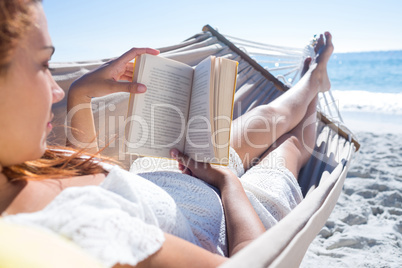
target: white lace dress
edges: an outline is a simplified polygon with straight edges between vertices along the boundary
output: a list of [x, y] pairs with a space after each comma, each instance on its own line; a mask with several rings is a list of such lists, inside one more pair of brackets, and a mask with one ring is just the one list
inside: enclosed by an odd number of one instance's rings
[[[175, 235], [217, 254], [227, 255], [225, 220], [219, 192], [207, 184], [193, 177], [179, 173], [175, 162], [167, 160], [143, 158], [134, 163], [129, 172], [123, 170], [118, 167], [113, 167], [103, 183], [99, 186], [72, 187], [65, 190], [58, 196], [43, 210], [35, 213], [23, 213], [5, 217], [4, 220], [20, 224], [44, 227], [70, 239], [108, 266], [112, 266], [118, 263], [135, 265], [160, 249], [164, 241], [163, 232]], [[243, 175], [244, 171], [239, 158], [235, 151], [231, 149], [231, 169], [239, 175], [249, 198], [267, 229], [282, 218], [301, 201], [302, 196], [297, 182], [291, 173], [284, 168], [274, 169], [270, 167], [253, 168]]]

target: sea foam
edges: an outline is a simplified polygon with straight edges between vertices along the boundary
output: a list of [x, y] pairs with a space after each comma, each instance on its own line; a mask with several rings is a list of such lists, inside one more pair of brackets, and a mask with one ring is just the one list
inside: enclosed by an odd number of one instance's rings
[[349, 91], [333, 90], [332, 93], [338, 107], [340, 111], [353, 112], [362, 112], [383, 114], [392, 115], [402, 115], [402, 93], [382, 93], [378, 92], [358, 91]]

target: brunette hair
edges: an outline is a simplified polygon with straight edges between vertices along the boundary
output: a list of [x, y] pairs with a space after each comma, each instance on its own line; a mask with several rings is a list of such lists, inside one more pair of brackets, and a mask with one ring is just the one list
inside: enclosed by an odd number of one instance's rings
[[[42, 157], [40, 159], [32, 161], [27, 161], [21, 164], [5, 167], [3, 169], [3, 174], [11, 181], [22, 179], [38, 180], [50, 178], [58, 178], [96, 174], [101, 173], [108, 173], [99, 162], [101, 161], [105, 161], [105, 159], [100, 160], [99, 156], [90, 154], [85, 154], [83, 148], [82, 150], [78, 150], [66, 147], [56, 146], [49, 146]], [[113, 162], [111, 159], [109, 162]]]
[[6, 71], [11, 61], [11, 58], [19, 40], [23, 37], [32, 23], [32, 19], [30, 15], [31, 9], [33, 3], [42, 2], [39, 0], [0, 0], [0, 72], [2, 73]]
[[[99, 161], [95, 161], [96, 155], [86, 155], [83, 150], [76, 150], [64, 147], [49, 147], [40, 159], [32, 161], [28, 161], [21, 164], [5, 167], [4, 166], [2, 172], [10, 181], [22, 179], [39, 179], [56, 178], [103, 173], [107, 173], [103, 167], [99, 163]], [[32, 4], [42, 2], [41, 0], [0, 0], [0, 76], [4, 76], [10, 64], [14, 52], [19, 42], [27, 32], [32, 23]]]

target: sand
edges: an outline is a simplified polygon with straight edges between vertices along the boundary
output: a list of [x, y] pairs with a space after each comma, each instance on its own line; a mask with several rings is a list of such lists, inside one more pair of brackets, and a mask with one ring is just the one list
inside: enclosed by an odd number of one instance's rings
[[402, 267], [402, 135], [401, 126], [397, 124], [389, 129], [380, 125], [373, 128], [373, 124], [357, 124], [360, 120], [348, 116], [345, 121], [357, 130], [356, 135], [361, 145], [361, 149], [355, 156], [349, 171], [340, 197], [334, 209], [327, 222], [310, 246], [300, 267]]

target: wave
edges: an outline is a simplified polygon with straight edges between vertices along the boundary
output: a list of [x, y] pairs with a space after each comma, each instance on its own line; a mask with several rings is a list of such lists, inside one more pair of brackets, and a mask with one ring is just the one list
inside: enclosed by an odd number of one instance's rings
[[402, 93], [386, 93], [363, 91], [354, 91], [332, 90], [332, 93], [340, 111], [353, 112], [362, 112], [382, 114], [393, 115], [402, 115]]

